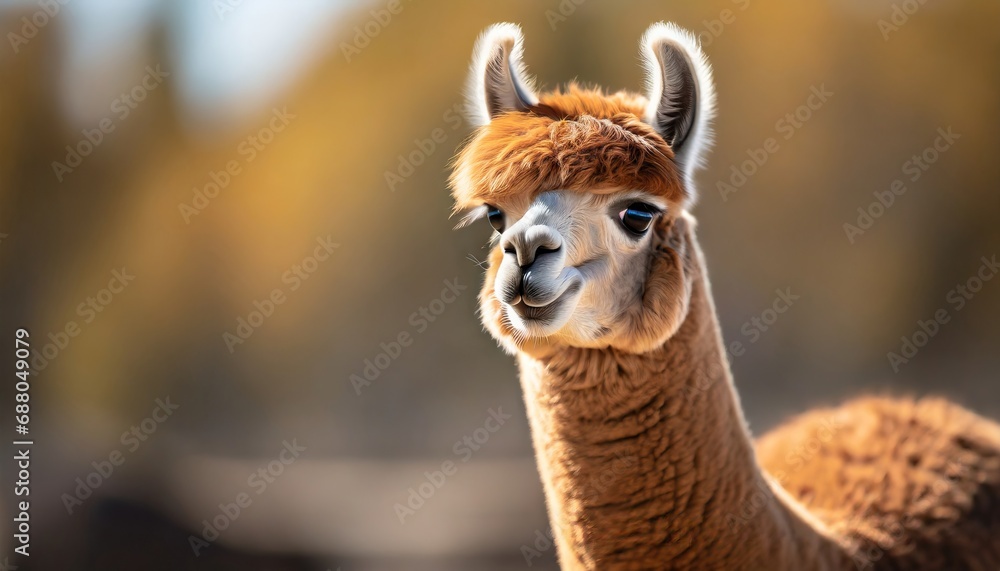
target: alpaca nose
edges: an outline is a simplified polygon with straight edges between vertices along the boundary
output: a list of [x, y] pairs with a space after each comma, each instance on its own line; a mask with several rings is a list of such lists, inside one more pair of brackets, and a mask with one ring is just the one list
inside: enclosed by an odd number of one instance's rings
[[505, 253], [514, 255], [518, 265], [523, 270], [529, 268], [534, 262], [542, 256], [558, 252], [562, 245], [562, 240], [559, 234], [549, 226], [541, 225], [533, 225], [522, 231], [512, 233], [501, 241]]

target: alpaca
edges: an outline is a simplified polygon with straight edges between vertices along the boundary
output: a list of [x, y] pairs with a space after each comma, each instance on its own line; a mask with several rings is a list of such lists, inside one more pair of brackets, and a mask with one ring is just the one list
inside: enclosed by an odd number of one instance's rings
[[861, 398], [834, 409], [809, 412], [760, 439], [755, 448], [734, 389], [690, 209], [695, 199], [694, 175], [711, 144], [714, 91], [709, 65], [693, 35], [669, 23], [649, 27], [640, 48], [649, 83], [645, 95], [569, 86], [564, 90], [537, 94], [522, 64], [522, 31], [512, 23], [489, 27], [475, 48], [468, 92], [470, 114], [477, 129], [455, 159], [450, 185], [462, 226], [484, 217], [495, 231], [479, 301], [483, 325], [517, 361], [538, 465], [562, 569], [830, 570], [835, 569], [1000, 569], [1000, 426], [943, 400]]

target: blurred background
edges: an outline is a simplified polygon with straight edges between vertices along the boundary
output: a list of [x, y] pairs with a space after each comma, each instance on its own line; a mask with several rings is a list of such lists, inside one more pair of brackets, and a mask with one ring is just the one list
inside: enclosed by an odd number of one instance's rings
[[[31, 332], [31, 556], [16, 555], [12, 515], [0, 520], [0, 562], [8, 569], [200, 569], [376, 570], [555, 569], [555, 561], [513, 361], [483, 332], [474, 312], [489, 229], [484, 224], [453, 232], [446, 182], [448, 160], [471, 130], [458, 111], [471, 48], [481, 29], [496, 21], [520, 22], [526, 35], [526, 63], [546, 89], [574, 79], [614, 90], [642, 88], [637, 41], [651, 21], [672, 20], [697, 32], [714, 66], [719, 96], [718, 141], [701, 181], [697, 214], [724, 335], [746, 349], [731, 363], [751, 427], [760, 434], [798, 411], [865, 392], [945, 395], [983, 414], [1000, 417], [1000, 281], [969, 282], [1000, 249], [998, 131], [1000, 120], [1000, 5], [991, 1], [725, 0], [678, 2], [555, 0], [509, 2], [185, 0], [177, 1], [9, 0], [0, 4], [0, 335], [10, 339], [0, 361], [11, 379], [15, 329]], [[14, 380], [1, 383], [5, 459], [14, 454]], [[4, 514], [14, 514], [15, 465], [0, 463]], [[779, 290], [799, 297], [785, 313], [772, 312]], [[899, 179], [906, 189], [881, 210], [876, 203]], [[493, 414], [510, 417], [494, 433], [483, 429]], [[941, 309], [949, 319], [935, 329], [926, 325]], [[758, 157], [770, 137], [778, 150]]]

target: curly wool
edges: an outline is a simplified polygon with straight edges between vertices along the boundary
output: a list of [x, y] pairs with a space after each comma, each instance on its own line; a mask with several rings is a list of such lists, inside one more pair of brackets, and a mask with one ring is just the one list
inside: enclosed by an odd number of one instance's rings
[[528, 113], [514, 112], [501, 115], [477, 130], [456, 159], [451, 184], [457, 211], [516, 196], [529, 198], [543, 192], [557, 189], [590, 192], [600, 188], [613, 189], [639, 188], [678, 204], [685, 198], [670, 146], [647, 124], [640, 119], [646, 104], [645, 97], [620, 92], [607, 97], [599, 90], [586, 90], [572, 84], [565, 93], [555, 92], [542, 95]]

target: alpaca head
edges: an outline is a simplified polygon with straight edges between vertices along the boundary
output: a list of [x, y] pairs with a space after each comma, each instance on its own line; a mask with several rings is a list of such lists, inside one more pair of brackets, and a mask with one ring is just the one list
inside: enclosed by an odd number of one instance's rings
[[571, 85], [564, 91], [536, 94], [524, 71], [521, 29], [509, 23], [489, 27], [476, 45], [469, 84], [467, 106], [477, 130], [455, 161], [451, 182], [457, 210], [464, 213], [463, 224], [482, 218], [492, 226], [494, 237], [480, 303], [484, 325], [509, 351], [541, 346], [613, 347], [630, 352], [645, 352], [665, 342], [683, 322], [691, 292], [692, 220], [685, 211], [694, 201], [693, 172], [700, 166], [710, 142], [714, 95], [709, 65], [692, 35], [672, 24], [654, 24], [643, 37], [641, 51], [648, 78], [646, 96], [621, 92], [609, 95]]

